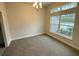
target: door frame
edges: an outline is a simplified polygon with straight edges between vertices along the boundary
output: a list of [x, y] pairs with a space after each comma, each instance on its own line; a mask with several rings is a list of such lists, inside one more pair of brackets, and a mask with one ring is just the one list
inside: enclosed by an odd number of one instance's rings
[[7, 47], [8, 46], [6, 34], [5, 29], [3, 18], [1, 10], [0, 12], [0, 20], [2, 32], [3, 33], [3, 37], [4, 41], [3, 39], [5, 47]]

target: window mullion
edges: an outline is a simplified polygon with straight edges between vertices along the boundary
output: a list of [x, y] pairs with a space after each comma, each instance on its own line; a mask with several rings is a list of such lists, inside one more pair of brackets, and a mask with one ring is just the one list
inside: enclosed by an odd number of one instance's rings
[[61, 19], [59, 14], [59, 20], [58, 29], [57, 33], [61, 32], [60, 31], [60, 19]]

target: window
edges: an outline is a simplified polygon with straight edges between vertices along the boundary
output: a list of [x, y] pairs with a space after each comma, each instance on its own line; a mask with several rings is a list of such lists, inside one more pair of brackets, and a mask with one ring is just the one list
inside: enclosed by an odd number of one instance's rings
[[54, 8], [51, 10], [51, 14], [52, 13], [60, 11], [60, 7], [56, 7], [58, 8]]
[[62, 9], [60, 10], [65, 10], [73, 8], [77, 6], [77, 3], [73, 3], [75, 2], [71, 3], [67, 3], [60, 7]]
[[58, 30], [59, 20], [59, 16], [52, 16], [50, 19], [50, 25], [51, 23], [50, 31], [53, 32], [57, 32]]
[[60, 18], [60, 31], [58, 31], [62, 34], [66, 35], [70, 37], [72, 36], [74, 26], [75, 14], [67, 14], [65, 15], [61, 15]]
[[73, 8], [77, 6], [77, 3], [75, 2], [71, 2], [73, 3], [67, 3], [59, 7], [52, 8], [50, 13], [53, 13], [58, 12], [62, 10], [65, 10]]
[[[75, 17], [76, 13], [74, 11], [74, 13], [71, 11], [70, 10], [74, 10], [71, 8], [76, 8], [77, 4], [76, 2], [74, 3], [75, 2], [71, 3], [67, 3], [61, 6], [51, 9], [50, 23], [50, 32], [59, 33], [57, 34], [64, 35], [66, 37], [72, 38], [74, 26]], [[66, 13], [65, 11], [67, 10], [65, 9], [69, 10], [69, 12], [71, 13]], [[58, 12], [60, 13], [56, 15], [56, 13]], [[61, 12], [63, 9], [63, 13]], [[53, 14], [54, 12], [55, 14], [55, 15]]]

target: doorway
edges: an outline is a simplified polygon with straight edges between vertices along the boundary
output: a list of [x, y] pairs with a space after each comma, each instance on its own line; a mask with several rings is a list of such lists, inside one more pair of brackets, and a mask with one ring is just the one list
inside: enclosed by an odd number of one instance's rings
[[7, 43], [6, 38], [4, 26], [2, 14], [0, 11], [0, 48], [4, 48], [6, 45], [6, 41]]
[[3, 35], [1, 24], [0, 22], [0, 47], [5, 47]]

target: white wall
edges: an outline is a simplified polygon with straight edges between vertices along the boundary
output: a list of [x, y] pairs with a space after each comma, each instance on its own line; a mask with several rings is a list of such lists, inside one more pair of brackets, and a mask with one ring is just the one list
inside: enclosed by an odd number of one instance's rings
[[44, 20], [45, 16], [44, 18], [45, 14], [45, 9], [44, 8], [39, 10], [38, 12], [35, 8], [33, 8], [31, 4], [26, 4], [28, 3], [24, 4], [26, 3], [5, 3], [6, 9], [8, 20], [9, 28], [10, 32], [11, 40], [13, 40], [21, 38], [28, 37], [41, 34], [44, 33], [44, 22], [45, 18]]

